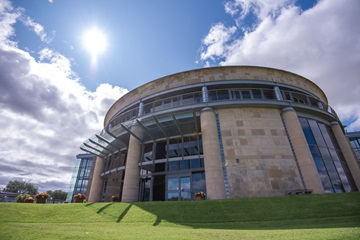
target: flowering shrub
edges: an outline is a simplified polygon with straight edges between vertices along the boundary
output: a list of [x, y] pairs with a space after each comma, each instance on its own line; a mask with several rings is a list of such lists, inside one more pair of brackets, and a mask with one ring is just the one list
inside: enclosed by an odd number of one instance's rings
[[24, 202], [30, 202], [28, 203], [34, 202], [34, 198], [32, 197], [26, 197], [24, 200]]
[[30, 195], [26, 193], [22, 194], [19, 194], [16, 198], [16, 202], [21, 203], [23, 203], [24, 202], [26, 198], [30, 197]]
[[86, 198], [85, 194], [77, 193], [79, 194], [74, 195], [74, 198], [85, 199]]
[[195, 192], [195, 197], [198, 197], [205, 198], [205, 196], [206, 196], [204, 192], [197, 192], [196, 194]]
[[41, 192], [35, 195], [36, 200], [37, 199], [39, 198], [43, 198], [47, 199], [48, 198], [48, 194], [43, 192]]

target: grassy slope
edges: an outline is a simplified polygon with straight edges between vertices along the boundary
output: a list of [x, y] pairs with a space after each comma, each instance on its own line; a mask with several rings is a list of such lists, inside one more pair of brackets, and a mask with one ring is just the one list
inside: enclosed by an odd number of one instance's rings
[[74, 239], [181, 239], [274, 239], [360, 239], [360, 193], [352, 193], [350, 194], [313, 195], [275, 197], [267, 198], [248, 198], [212, 201], [171, 202], [123, 203], [65, 204], [48, 204], [44, 205], [36, 204], [12, 204], [6, 203], [0, 204], [0, 239]]

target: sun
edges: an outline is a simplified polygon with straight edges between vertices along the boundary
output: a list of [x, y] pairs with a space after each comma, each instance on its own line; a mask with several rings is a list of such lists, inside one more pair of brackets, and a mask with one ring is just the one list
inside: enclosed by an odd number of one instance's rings
[[94, 57], [95, 57], [102, 53], [106, 51], [107, 45], [107, 40], [105, 34], [99, 29], [95, 27], [92, 28], [87, 30], [83, 33], [82, 38], [83, 45], [86, 50], [87, 51]]

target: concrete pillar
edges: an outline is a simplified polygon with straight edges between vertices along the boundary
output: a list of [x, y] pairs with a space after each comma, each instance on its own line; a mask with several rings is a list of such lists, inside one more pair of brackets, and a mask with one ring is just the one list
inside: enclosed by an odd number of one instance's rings
[[138, 201], [139, 193], [139, 183], [140, 177], [139, 168], [138, 164], [141, 156], [141, 145], [139, 141], [135, 137], [131, 135], [130, 137], [128, 150], [125, 171], [124, 182], [122, 196], [122, 202], [134, 202]]
[[360, 170], [355, 158], [355, 157], [349, 143], [342, 130], [338, 122], [332, 122], [331, 125], [332, 130], [335, 137], [341, 150], [347, 164], [349, 168], [355, 183], [358, 189], [359, 192], [360, 190]]
[[226, 197], [224, 180], [221, 157], [220, 152], [220, 148], [218, 135], [216, 121], [216, 116], [214, 112], [211, 108], [206, 108], [201, 111], [200, 119], [201, 123], [202, 139], [204, 155], [204, 162], [206, 182], [207, 198], [210, 199], [225, 199]]
[[306, 139], [300, 123], [295, 111], [291, 106], [286, 108], [282, 109], [282, 117], [288, 133], [294, 152], [295, 156], [296, 156], [306, 189], [311, 189], [315, 194], [319, 194], [324, 193], [324, 189], [318, 172], [311, 153]]
[[93, 173], [91, 186], [89, 191], [89, 195], [87, 201], [92, 203], [93, 202], [100, 202], [103, 188], [103, 182], [104, 180], [102, 176], [101, 178], [101, 174], [103, 169], [104, 163], [104, 159], [97, 156], [95, 160], [95, 164]]

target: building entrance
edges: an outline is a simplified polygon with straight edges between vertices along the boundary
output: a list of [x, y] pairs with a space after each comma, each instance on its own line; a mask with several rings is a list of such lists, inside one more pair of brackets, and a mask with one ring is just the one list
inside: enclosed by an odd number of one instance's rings
[[166, 200], [171, 201], [187, 201], [191, 200], [191, 180], [190, 176], [168, 176], [166, 181], [167, 187], [167, 196]]

